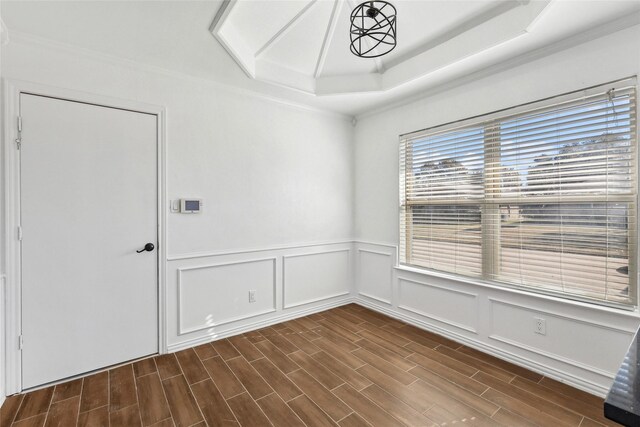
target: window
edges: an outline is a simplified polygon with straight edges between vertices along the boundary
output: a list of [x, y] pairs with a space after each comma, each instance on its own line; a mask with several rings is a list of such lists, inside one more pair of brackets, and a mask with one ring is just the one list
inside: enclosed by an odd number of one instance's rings
[[404, 265], [447, 272], [483, 280], [601, 304], [631, 307], [636, 304], [637, 252], [637, 151], [635, 79], [629, 79], [459, 122], [400, 136], [400, 262]]

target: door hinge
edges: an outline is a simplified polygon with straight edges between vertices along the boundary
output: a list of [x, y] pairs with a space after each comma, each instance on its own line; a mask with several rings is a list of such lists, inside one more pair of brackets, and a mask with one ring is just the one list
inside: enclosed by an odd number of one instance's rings
[[17, 146], [17, 149], [19, 150], [21, 149], [22, 137], [21, 139], [22, 129], [22, 118], [23, 117], [19, 116], [17, 118], [17, 127], [18, 135], [15, 141]]
[[23, 235], [23, 230], [21, 226], [18, 226], [17, 229], [17, 237], [19, 241], [22, 241]]
[[19, 335], [18, 340], [18, 346], [19, 350], [22, 350], [24, 345], [23, 336], [21, 335]]

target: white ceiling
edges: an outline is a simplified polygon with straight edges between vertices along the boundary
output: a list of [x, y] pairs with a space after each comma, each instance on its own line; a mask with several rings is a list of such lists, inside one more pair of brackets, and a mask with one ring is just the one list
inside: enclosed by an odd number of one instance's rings
[[[394, 51], [378, 60], [357, 58], [349, 52], [348, 16], [355, 2], [351, 0], [234, 0], [225, 9], [220, 1], [82, 1], [76, 2], [48, 1], [42, 2], [1, 0], [0, 13], [10, 35], [27, 34], [250, 90], [349, 115], [357, 115], [444, 84], [585, 32], [595, 33], [595, 27], [615, 29], [640, 23], [640, 1], [548, 0], [521, 1], [391, 0], [398, 10], [398, 45]], [[210, 34], [209, 27], [218, 15], [213, 32], [223, 32], [225, 47]]]
[[[303, 0], [284, 2], [260, 2], [244, 0], [230, 0], [219, 11], [211, 27], [211, 31], [249, 77], [278, 84], [320, 96], [350, 93], [387, 91], [520, 36], [532, 30], [534, 24], [549, 4], [551, 0], [526, 1], [506, 0], [491, 0], [428, 2], [397, 0], [393, 3], [397, 10], [398, 36], [400, 41], [394, 50], [375, 59], [358, 57], [350, 52], [350, 14], [357, 4], [354, 0]], [[380, 55], [379, 51], [365, 39], [365, 47], [373, 50], [373, 54]]]

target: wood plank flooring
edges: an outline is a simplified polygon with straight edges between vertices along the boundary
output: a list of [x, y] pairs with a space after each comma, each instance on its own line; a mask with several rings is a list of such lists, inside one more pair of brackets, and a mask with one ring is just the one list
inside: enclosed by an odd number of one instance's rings
[[171, 354], [154, 357], [30, 393], [8, 397], [0, 411], [0, 426], [258, 426], [375, 426], [580, 426], [617, 425], [602, 416], [602, 399], [439, 336], [352, 304]]

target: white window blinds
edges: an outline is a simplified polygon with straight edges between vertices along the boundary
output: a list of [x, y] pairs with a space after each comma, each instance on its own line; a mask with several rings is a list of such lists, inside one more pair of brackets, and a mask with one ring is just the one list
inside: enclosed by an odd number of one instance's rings
[[449, 125], [401, 136], [400, 145], [400, 260], [402, 264], [448, 272], [564, 296], [607, 304], [631, 306], [636, 305], [637, 249], [637, 145], [635, 78], [607, 85]]

